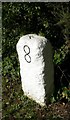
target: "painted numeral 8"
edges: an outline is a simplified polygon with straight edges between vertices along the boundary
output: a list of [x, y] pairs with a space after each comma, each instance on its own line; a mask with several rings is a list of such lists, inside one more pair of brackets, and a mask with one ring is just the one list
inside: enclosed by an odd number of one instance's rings
[[24, 56], [25, 60], [29, 63], [31, 62], [31, 57], [29, 56], [30, 50], [29, 46], [25, 45], [23, 48], [23, 49], [26, 54]]

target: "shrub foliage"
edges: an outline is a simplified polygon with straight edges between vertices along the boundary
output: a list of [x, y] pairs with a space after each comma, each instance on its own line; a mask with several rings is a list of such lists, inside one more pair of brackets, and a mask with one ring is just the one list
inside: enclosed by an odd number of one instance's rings
[[[54, 54], [53, 55], [54, 68], [55, 72], [54, 78], [55, 78], [54, 82], [55, 86], [53, 97], [54, 97], [55, 101], [58, 100], [62, 99], [64, 97], [69, 100], [70, 94], [70, 87], [69, 89], [70, 83], [70, 72], [69, 74], [70, 68], [70, 40], [69, 36], [70, 32], [70, 18], [69, 7], [69, 3], [48, 3], [50, 2], [45, 3], [41, 2], [43, 3], [21, 3], [5, 2], [7, 3], [2, 3], [2, 46], [2, 52], [3, 56], [2, 58], [3, 68], [2, 72], [3, 76], [3, 102], [4, 116], [6, 117], [12, 115], [9, 113], [14, 113], [14, 109], [18, 111], [18, 109], [22, 107], [22, 100], [26, 101], [26, 99], [24, 96], [22, 99], [21, 80], [20, 82], [19, 66], [18, 57], [16, 51], [16, 45], [18, 41], [21, 36], [30, 33], [35, 33], [39, 35], [45, 36], [51, 43], [53, 47]], [[34, 115], [34, 113], [30, 113], [33, 115], [26, 114], [25, 118], [23, 119], [27, 119], [29, 117], [33, 117]], [[20, 116], [18, 112], [16, 113], [16, 117], [18, 117]], [[26, 106], [26, 102], [23, 102], [24, 106]], [[6, 110], [7, 107], [7, 112]], [[23, 112], [24, 114], [24, 109]], [[22, 115], [22, 110], [21, 113]]]

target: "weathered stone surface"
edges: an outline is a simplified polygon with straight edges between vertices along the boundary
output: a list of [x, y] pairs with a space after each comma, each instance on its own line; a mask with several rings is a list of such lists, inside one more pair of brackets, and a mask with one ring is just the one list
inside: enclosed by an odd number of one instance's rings
[[24, 92], [24, 94], [28, 96], [30, 98], [31, 98], [41, 105], [44, 106], [48, 100], [53, 91], [54, 83], [54, 73], [53, 64], [52, 51], [52, 47], [49, 41], [44, 37], [33, 34], [29, 34], [27, 35], [26, 35], [20, 38], [20, 39], [17, 44], [17, 46], [16, 46], [19, 59], [20, 65], [20, 71], [22, 84], [22, 88]]

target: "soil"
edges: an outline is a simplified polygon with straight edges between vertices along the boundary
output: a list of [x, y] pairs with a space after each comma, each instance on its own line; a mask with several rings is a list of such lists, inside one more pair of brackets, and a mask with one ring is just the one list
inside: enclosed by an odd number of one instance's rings
[[38, 119], [43, 120], [70, 120], [70, 102], [65, 103], [67, 104], [58, 102], [56, 103], [55, 103], [48, 105], [49, 106], [45, 109], [38, 109], [37, 113], [38, 111]]

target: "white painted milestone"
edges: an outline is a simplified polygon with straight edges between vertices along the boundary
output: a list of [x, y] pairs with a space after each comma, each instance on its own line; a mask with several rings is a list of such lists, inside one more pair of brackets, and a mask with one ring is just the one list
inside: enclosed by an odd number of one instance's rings
[[35, 34], [27, 34], [29, 35], [25, 35], [20, 38], [16, 46], [17, 51], [20, 64], [20, 71], [22, 84], [22, 88], [24, 92], [25, 95], [34, 100], [38, 103], [43, 106], [47, 103], [50, 97], [53, 92], [54, 84], [54, 73], [53, 62], [52, 51], [52, 47], [50, 43], [45, 37], [39, 36]]

